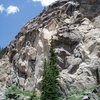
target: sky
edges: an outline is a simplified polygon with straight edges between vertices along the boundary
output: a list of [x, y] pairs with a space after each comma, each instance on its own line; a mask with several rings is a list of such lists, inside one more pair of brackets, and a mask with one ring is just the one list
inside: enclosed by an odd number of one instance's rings
[[49, 5], [55, 1], [57, 0], [0, 0], [0, 47], [4, 47], [3, 48], [7, 46], [14, 38], [18, 33], [23, 26], [30, 20], [35, 17], [40, 13], [41, 13], [44, 8], [45, 7]]

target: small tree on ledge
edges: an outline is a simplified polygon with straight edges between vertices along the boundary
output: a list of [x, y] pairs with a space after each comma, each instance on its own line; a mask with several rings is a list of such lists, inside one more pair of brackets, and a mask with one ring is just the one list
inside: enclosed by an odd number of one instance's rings
[[1, 48], [0, 46], [0, 60], [6, 52], [6, 48]]

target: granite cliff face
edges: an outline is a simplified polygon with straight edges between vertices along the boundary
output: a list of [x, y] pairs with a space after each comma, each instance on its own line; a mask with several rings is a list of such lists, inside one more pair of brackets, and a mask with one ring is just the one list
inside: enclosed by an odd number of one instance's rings
[[66, 94], [67, 92], [72, 90], [76, 88], [81, 89], [83, 89], [88, 88], [100, 83], [100, 0], [59, 0], [49, 6], [39, 15], [35, 18], [29, 21], [21, 30], [15, 38], [10, 44], [7, 48], [7, 51], [3, 58], [0, 61], [0, 84], [2, 88], [6, 88], [11, 86], [14, 85], [18, 86], [20, 89], [25, 90], [31, 90], [35, 89], [39, 95], [41, 91], [39, 91], [41, 84], [43, 68], [44, 58], [48, 59], [49, 53], [50, 42], [52, 39], [55, 40], [55, 51], [57, 55], [57, 64], [60, 70], [60, 76], [59, 81], [61, 85], [61, 90], [63, 94]]

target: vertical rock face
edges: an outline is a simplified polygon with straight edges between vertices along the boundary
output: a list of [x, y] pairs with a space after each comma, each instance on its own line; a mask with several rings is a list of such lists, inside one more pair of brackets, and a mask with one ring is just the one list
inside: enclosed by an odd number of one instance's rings
[[88, 88], [100, 83], [100, 20], [99, 22], [100, 14], [100, 0], [59, 0], [54, 3], [48, 7], [38, 16], [27, 23], [21, 30], [15, 38], [10, 44], [7, 48], [7, 52], [5, 56], [0, 60], [0, 84], [4, 87], [8, 87], [14, 85], [15, 85], [24, 90], [30, 90], [30, 91], [34, 89], [39, 93], [42, 77], [44, 58], [48, 59], [50, 42], [52, 39], [55, 40], [55, 52], [57, 55], [57, 64], [60, 70], [60, 76], [59, 81], [61, 85], [61, 91], [65, 94], [69, 91], [70, 91], [76, 88], [81, 89], [83, 89]]

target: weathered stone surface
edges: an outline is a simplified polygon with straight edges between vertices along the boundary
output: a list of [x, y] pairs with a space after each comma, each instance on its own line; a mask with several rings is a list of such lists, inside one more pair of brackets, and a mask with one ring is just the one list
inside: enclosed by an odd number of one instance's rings
[[5, 93], [4, 92], [0, 92], [0, 98], [1, 100], [5, 100]]
[[99, 100], [100, 99], [96, 94], [92, 93], [91, 93], [86, 96], [84, 96], [82, 100]]
[[64, 95], [68, 92], [76, 88], [81, 89], [83, 89], [91, 87], [97, 84], [100, 84], [100, 22], [99, 18], [100, 16], [100, 1], [98, 0], [59, 0], [54, 3], [48, 7], [38, 16], [27, 23], [21, 30], [12, 42], [11, 42], [7, 48], [7, 53], [0, 61], [0, 83], [4, 88], [10, 86], [15, 85], [22, 89], [23, 90], [36, 90], [38, 95], [40, 95], [40, 87], [42, 78], [43, 68], [44, 59], [48, 59], [49, 53], [50, 42], [52, 39], [55, 40], [55, 46], [54, 48], [57, 55], [57, 64], [60, 70], [60, 76], [59, 81], [62, 85], [61, 86], [61, 90]]

